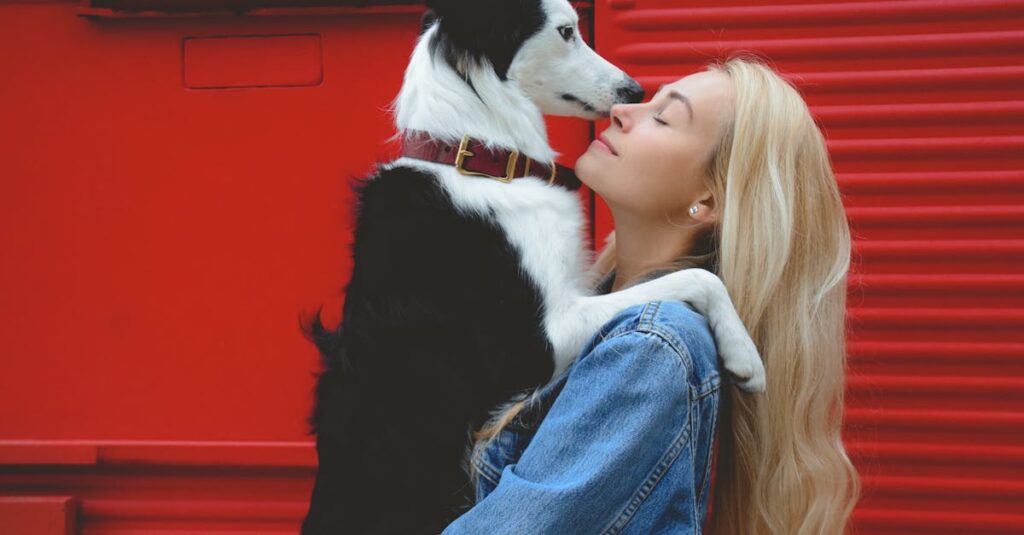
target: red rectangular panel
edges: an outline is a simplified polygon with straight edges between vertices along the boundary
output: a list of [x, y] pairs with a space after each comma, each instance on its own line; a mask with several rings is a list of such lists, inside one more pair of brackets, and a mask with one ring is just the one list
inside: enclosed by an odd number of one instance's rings
[[0, 497], [0, 525], [5, 533], [31, 535], [71, 535], [75, 533], [75, 521], [76, 509], [74, 500], [69, 497]]
[[320, 35], [271, 35], [241, 37], [232, 36], [191, 38], [183, 39], [183, 54], [184, 83], [186, 87], [195, 89], [290, 86], [318, 86], [323, 80], [322, 49]]

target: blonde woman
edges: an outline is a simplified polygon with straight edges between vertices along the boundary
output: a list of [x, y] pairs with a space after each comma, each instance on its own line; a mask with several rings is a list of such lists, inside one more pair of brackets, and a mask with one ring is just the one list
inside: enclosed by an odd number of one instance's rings
[[[599, 292], [614, 291], [680, 268], [704, 268], [720, 275], [762, 355], [768, 379], [766, 394], [750, 395], [732, 386], [720, 367], [706, 321], [685, 303], [658, 301], [626, 309], [597, 333], [569, 368], [549, 384], [509, 408], [479, 434], [472, 461], [477, 503], [446, 529], [444, 533], [637, 533], [700, 533], [703, 527], [716, 534], [839, 534], [845, 531], [861, 485], [841, 441], [844, 382], [844, 312], [851, 237], [822, 136], [798, 92], [769, 68], [753, 60], [732, 59], [662, 87], [647, 103], [614, 106], [610, 125], [578, 160], [576, 174], [609, 205], [617, 229], [593, 266]], [[715, 487], [710, 489], [712, 458], [717, 444]], [[713, 492], [713, 514], [707, 519], [708, 500]]]

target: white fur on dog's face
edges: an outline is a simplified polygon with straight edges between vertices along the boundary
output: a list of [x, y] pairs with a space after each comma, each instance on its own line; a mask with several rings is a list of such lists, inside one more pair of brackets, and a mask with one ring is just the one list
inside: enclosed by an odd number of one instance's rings
[[[583, 40], [579, 34], [577, 13], [567, 0], [540, 0], [547, 17], [544, 27], [524, 42], [511, 63], [508, 76], [540, 109], [544, 114], [570, 116], [592, 119], [607, 117], [613, 104], [625, 102], [620, 90], [636, 85], [624, 72], [594, 52]], [[572, 34], [568, 39], [563, 38], [570, 30]]]

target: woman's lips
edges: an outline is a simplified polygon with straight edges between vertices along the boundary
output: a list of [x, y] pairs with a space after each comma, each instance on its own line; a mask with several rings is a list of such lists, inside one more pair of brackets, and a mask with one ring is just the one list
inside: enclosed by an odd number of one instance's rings
[[608, 153], [612, 155], [617, 155], [611, 145], [601, 137], [592, 140], [592, 145], [596, 146], [599, 149]]

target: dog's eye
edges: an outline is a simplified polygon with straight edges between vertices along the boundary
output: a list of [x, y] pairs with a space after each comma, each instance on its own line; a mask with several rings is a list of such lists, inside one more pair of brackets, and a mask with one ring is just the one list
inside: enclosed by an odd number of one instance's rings
[[558, 32], [565, 41], [571, 40], [574, 34], [574, 27], [566, 25], [558, 28]]

